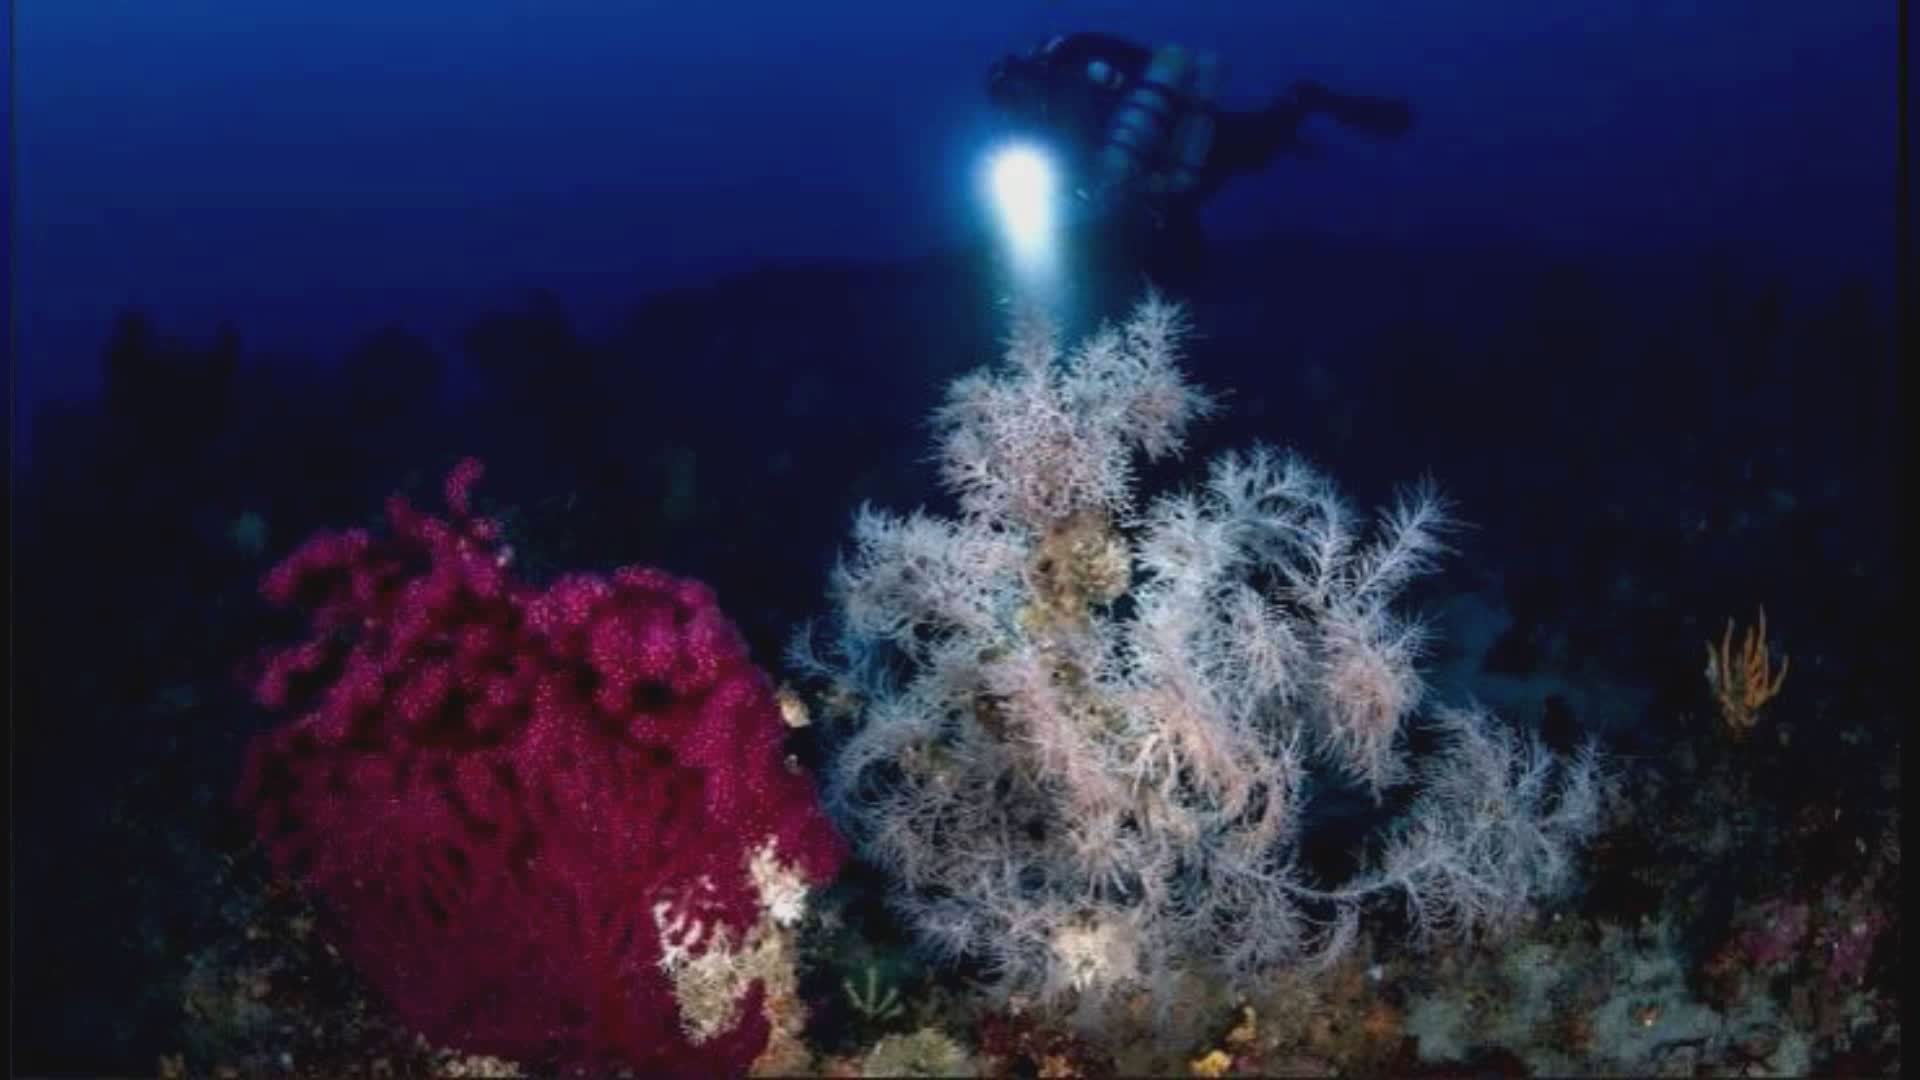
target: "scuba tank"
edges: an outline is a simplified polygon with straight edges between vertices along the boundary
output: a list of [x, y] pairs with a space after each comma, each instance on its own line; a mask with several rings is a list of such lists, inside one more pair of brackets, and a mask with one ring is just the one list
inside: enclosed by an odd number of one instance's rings
[[1213, 139], [1213, 118], [1205, 106], [1218, 89], [1222, 69], [1217, 54], [1205, 52], [1197, 54], [1183, 46], [1170, 44], [1155, 48], [1143, 76], [1115, 108], [1096, 165], [1098, 190], [1109, 193], [1140, 185], [1152, 195], [1188, 190], [1195, 185]]
[[1177, 45], [1164, 45], [1154, 50], [1141, 81], [1125, 95], [1110, 119], [1106, 140], [1097, 156], [1100, 185], [1110, 190], [1125, 187], [1152, 167], [1171, 133], [1194, 64], [1189, 50]]
[[1197, 185], [1212, 145], [1215, 132], [1215, 118], [1211, 103], [1221, 84], [1223, 72], [1218, 54], [1206, 50], [1196, 55], [1188, 95], [1191, 102], [1172, 133], [1169, 149], [1171, 165], [1166, 180], [1167, 191], [1177, 194], [1193, 190]]

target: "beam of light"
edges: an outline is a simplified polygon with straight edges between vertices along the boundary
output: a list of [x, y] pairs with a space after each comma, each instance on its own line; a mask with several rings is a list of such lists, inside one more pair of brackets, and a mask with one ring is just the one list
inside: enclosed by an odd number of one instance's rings
[[1040, 273], [1051, 266], [1057, 242], [1057, 176], [1052, 160], [1036, 146], [1018, 142], [997, 149], [987, 163], [988, 188], [1004, 240], [1018, 270], [1024, 275]]

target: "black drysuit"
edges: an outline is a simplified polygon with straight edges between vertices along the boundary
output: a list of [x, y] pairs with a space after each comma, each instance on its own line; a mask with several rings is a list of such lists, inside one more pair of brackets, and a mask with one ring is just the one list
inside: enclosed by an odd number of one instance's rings
[[[1022, 122], [1033, 124], [1065, 144], [1078, 174], [1090, 177], [1094, 159], [1107, 138], [1115, 108], [1145, 78], [1153, 50], [1122, 38], [1101, 33], [1079, 33], [1055, 39], [1025, 56], [1004, 58], [995, 68], [989, 87], [995, 102]], [[1333, 93], [1320, 85], [1302, 81], [1261, 110], [1233, 110], [1202, 103], [1214, 118], [1214, 135], [1197, 184], [1177, 197], [1192, 206], [1204, 202], [1234, 175], [1261, 169], [1282, 153], [1308, 157], [1314, 149], [1299, 136], [1302, 123], [1315, 112], [1379, 136], [1398, 136], [1412, 126], [1412, 109], [1403, 101]]]

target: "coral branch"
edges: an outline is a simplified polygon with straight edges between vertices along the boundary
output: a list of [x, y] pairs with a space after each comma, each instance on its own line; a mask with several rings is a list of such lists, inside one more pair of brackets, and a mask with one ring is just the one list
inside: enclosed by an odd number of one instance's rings
[[[1004, 995], [1098, 1004], [1131, 987], [1161, 992], [1204, 970], [1245, 986], [1280, 965], [1326, 963], [1355, 941], [1361, 906], [1372, 897], [1402, 896], [1419, 936], [1496, 930], [1566, 881], [1569, 848], [1594, 827], [1600, 779], [1589, 754], [1565, 764], [1476, 711], [1447, 712], [1440, 760], [1410, 767], [1403, 731], [1427, 692], [1415, 666], [1425, 639], [1420, 623], [1394, 613], [1393, 600], [1442, 552], [1445, 507], [1429, 486], [1415, 487], [1370, 530], [1319, 472], [1297, 458], [1262, 448], [1218, 459], [1201, 490], [1165, 494], [1136, 510], [1134, 461], [1178, 453], [1187, 427], [1212, 406], [1177, 368], [1186, 319], [1159, 298], [1065, 353], [1045, 324], [1022, 323], [1000, 368], [959, 379], [936, 417], [944, 476], [962, 511], [956, 520], [862, 509], [832, 588], [838, 611], [823, 650], [805, 641], [792, 650], [834, 703], [839, 744], [828, 777], [829, 803], [865, 853], [897, 880], [897, 903], [938, 956], [971, 956]], [[1326, 888], [1305, 880], [1298, 855], [1309, 771], [1317, 760], [1377, 796], [1410, 776], [1424, 787], [1415, 815], [1355, 879]]]

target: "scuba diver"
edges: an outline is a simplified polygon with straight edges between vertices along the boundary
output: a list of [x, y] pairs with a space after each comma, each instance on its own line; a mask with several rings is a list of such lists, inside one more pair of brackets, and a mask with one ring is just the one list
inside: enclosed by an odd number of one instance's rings
[[1052, 39], [1025, 54], [1002, 57], [991, 67], [987, 90], [993, 105], [1016, 123], [1048, 138], [1066, 154], [1076, 197], [1101, 216], [1143, 221], [1156, 233], [1173, 229], [1189, 246], [1198, 244], [1197, 210], [1234, 176], [1260, 170], [1281, 155], [1311, 157], [1316, 149], [1300, 135], [1306, 119], [1320, 114], [1342, 125], [1381, 138], [1399, 137], [1412, 127], [1413, 109], [1403, 100], [1336, 93], [1314, 82], [1299, 82], [1262, 109], [1226, 110], [1214, 103], [1223, 75], [1218, 55], [1170, 44], [1151, 48], [1112, 35], [1079, 33]]

